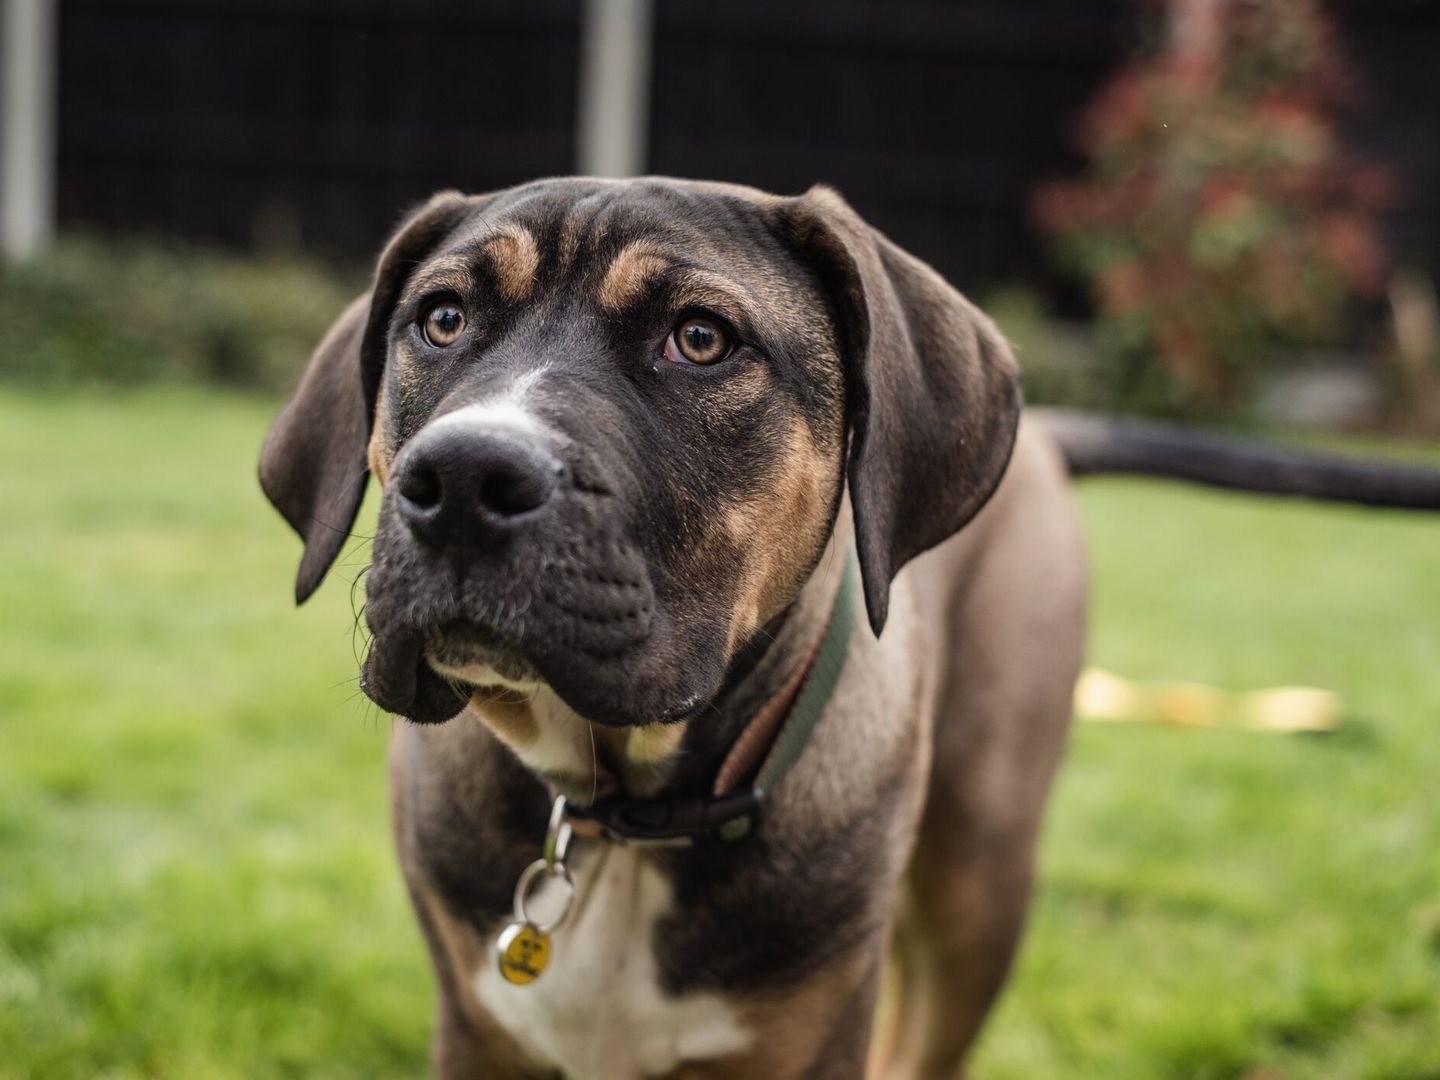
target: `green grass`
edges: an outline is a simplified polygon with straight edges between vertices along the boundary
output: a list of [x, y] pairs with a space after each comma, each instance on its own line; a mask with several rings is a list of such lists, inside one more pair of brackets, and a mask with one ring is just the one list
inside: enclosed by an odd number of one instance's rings
[[[0, 1078], [417, 1076], [423, 1072], [433, 996], [428, 966], [390, 854], [382, 761], [389, 723], [355, 697], [350, 582], [358, 555], [299, 613], [288, 600], [298, 546], [257, 493], [252, 463], [271, 405], [191, 390], [62, 397], [0, 393]], [[1141, 483], [1095, 482], [1081, 492], [1095, 566], [1094, 661], [1135, 678], [1196, 678], [1238, 688], [1301, 681], [1339, 690], [1352, 722], [1335, 737], [1284, 737], [1123, 726], [1077, 730], [1048, 821], [1038, 902], [1014, 982], [986, 1037], [974, 1072], [981, 1078], [1440, 1078], [1440, 523], [1440, 519], [1301, 507]]]

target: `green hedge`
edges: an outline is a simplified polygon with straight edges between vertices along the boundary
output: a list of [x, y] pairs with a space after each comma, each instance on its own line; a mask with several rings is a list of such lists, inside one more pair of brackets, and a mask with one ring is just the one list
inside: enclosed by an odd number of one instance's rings
[[363, 286], [363, 274], [338, 272], [296, 257], [250, 256], [163, 245], [152, 241], [66, 237], [39, 258], [0, 269], [0, 379], [56, 386], [182, 381], [273, 391], [289, 388], [312, 348], [338, 313]]

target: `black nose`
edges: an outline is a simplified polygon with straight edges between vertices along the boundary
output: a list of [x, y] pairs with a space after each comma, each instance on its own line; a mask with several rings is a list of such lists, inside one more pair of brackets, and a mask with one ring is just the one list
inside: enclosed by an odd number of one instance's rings
[[531, 435], [508, 431], [490, 432], [456, 426], [441, 426], [417, 436], [399, 457], [395, 472], [398, 510], [418, 538], [437, 547], [494, 540], [545, 514], [565, 474], [565, 467], [546, 447]]

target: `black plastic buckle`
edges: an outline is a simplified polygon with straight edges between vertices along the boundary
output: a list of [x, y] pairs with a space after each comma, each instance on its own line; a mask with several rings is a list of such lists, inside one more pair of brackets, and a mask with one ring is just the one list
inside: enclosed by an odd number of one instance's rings
[[607, 838], [620, 843], [651, 846], [685, 846], [704, 841], [735, 842], [753, 834], [760, 822], [763, 806], [763, 792], [759, 789], [750, 789], [725, 796], [678, 797], [636, 800], [626, 799], [603, 799], [590, 807], [570, 806], [568, 812], [571, 818], [595, 821]]

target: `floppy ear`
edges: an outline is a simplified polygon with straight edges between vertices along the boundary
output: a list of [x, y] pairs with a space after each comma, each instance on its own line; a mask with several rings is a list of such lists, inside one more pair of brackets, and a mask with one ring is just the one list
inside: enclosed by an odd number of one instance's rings
[[1019, 371], [1009, 346], [993, 322], [926, 265], [869, 227], [833, 189], [814, 187], [795, 203], [792, 219], [796, 241], [810, 261], [836, 310], [846, 371], [847, 406], [851, 433], [848, 476], [867, 610], [877, 636], [885, 624], [891, 580], [906, 562], [955, 533], [985, 505], [1008, 465], [1022, 408]]
[[354, 301], [341, 315], [315, 350], [293, 396], [272, 425], [261, 451], [258, 476], [265, 494], [305, 542], [295, 587], [296, 602], [303, 603], [316, 589], [341, 550], [361, 505], [368, 478], [367, 448], [386, 354], [389, 314], [411, 269], [448, 233], [474, 202], [456, 192], [440, 192], [405, 220], [386, 245], [379, 259], [371, 290]]

